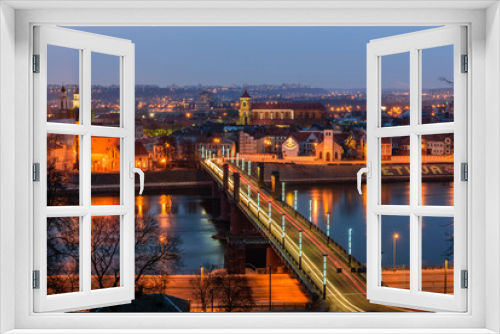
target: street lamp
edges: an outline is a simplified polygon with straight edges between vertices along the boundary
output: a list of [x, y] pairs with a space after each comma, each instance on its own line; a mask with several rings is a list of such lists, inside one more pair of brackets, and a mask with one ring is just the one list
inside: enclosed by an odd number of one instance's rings
[[323, 254], [323, 299], [326, 299], [326, 289], [327, 271], [327, 258], [328, 254]]
[[397, 233], [396, 232], [393, 236], [393, 270], [397, 269], [396, 268], [396, 257], [397, 245], [397, 241], [399, 237], [399, 234]]
[[242, 169], [244, 173], [245, 171], [245, 166], [246, 168], [245, 161], [244, 157], [243, 156], [242, 159]]
[[239, 153], [236, 153], [236, 164], [239, 168]]
[[330, 240], [330, 212], [327, 212], [326, 230], [327, 238], [327, 245], [329, 244]]
[[300, 230], [299, 231], [299, 269], [301, 269], [302, 255], [302, 232], [304, 231]]
[[269, 311], [271, 311], [272, 307], [271, 290], [272, 276], [272, 267], [269, 263], [268, 267], [269, 269]]
[[251, 176], [251, 161], [248, 161], [248, 176]]
[[272, 214], [271, 201], [269, 201], [268, 204], [268, 217], [269, 231], [271, 231]]
[[251, 190], [250, 183], [247, 183], [247, 204], [249, 208], [250, 204], [250, 202], [251, 196], [250, 198], [251, 194]]
[[298, 190], [294, 190], [294, 210], [297, 211], [298, 194]]
[[162, 294], [165, 288], [165, 282], [163, 273], [163, 269], [161, 261], [162, 256], [163, 252], [163, 247], [166, 241], [166, 237], [165, 236], [161, 236], [159, 239], [160, 243], [160, 277], [162, 284]]
[[282, 193], [281, 197], [282, 197], [281, 199], [284, 203], [285, 201], [285, 182], [282, 182]]
[[259, 220], [260, 217], [260, 192], [258, 192], [257, 195], [257, 216]]
[[285, 215], [283, 212], [282, 217], [282, 245], [284, 249], [285, 243]]
[[312, 222], [312, 201], [310, 198], [309, 203], [309, 221]]
[[351, 266], [352, 254], [352, 228], [349, 228], [348, 231], [348, 248], [349, 262], [349, 266]]

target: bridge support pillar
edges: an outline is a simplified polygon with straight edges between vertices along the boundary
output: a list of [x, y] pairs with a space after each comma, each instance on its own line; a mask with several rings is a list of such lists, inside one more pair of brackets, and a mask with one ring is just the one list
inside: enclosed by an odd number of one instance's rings
[[227, 191], [228, 189], [229, 170], [229, 164], [227, 163], [226, 162], [223, 166], [223, 190]]
[[235, 241], [230, 241], [227, 248], [226, 247], [225, 258], [226, 266], [229, 274], [245, 274], [246, 260], [246, 245], [243, 243]]
[[237, 205], [236, 202], [231, 202], [230, 205], [230, 231], [232, 235], [241, 235], [246, 226], [246, 218]]
[[216, 199], [220, 198], [220, 195], [218, 183], [214, 181], [213, 183], [212, 181], [212, 198]]
[[238, 173], [234, 173], [233, 176], [233, 198], [235, 202], [239, 202], [240, 200], [240, 174]]
[[275, 268], [279, 266], [283, 266], [283, 264], [280, 258], [271, 246], [267, 246], [266, 251], [266, 266], [267, 268], [270, 264], [272, 267], [273, 268]]
[[219, 189], [220, 199], [220, 218], [223, 220], [229, 220], [229, 213], [230, 209], [229, 205], [229, 201], [228, 201], [226, 192], [222, 189]]
[[280, 181], [280, 178], [279, 171], [273, 171], [271, 174], [271, 180], [272, 198], [275, 200], [281, 200], [281, 189], [282, 185]]
[[258, 186], [259, 188], [263, 188], [265, 186], [264, 179], [264, 164], [263, 162], [259, 162], [257, 168], [257, 172]]

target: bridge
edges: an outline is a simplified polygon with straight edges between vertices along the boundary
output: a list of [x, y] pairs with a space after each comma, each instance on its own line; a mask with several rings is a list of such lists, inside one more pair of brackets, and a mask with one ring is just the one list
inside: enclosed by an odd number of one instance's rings
[[404, 311], [403, 309], [370, 303], [366, 298], [366, 268], [356, 259], [348, 254], [344, 248], [298, 212], [281, 200], [279, 175], [273, 175], [271, 189], [267, 188], [264, 183], [264, 165], [260, 164], [255, 178], [240, 168], [237, 159], [236, 164], [229, 158], [214, 158], [202, 160], [201, 165], [214, 180], [214, 195], [220, 196], [222, 218], [230, 220], [230, 233], [243, 245], [248, 237], [250, 243], [253, 238], [245, 235], [248, 228], [244, 225], [248, 222], [265, 238], [273, 249], [294, 273], [297, 278], [310, 293], [316, 293], [328, 302], [330, 311], [339, 312], [391, 312]]

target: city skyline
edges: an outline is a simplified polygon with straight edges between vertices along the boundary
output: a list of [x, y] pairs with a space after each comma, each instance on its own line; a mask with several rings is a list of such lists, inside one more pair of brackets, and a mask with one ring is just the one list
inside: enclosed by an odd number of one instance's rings
[[[69, 27], [74, 29], [121, 38], [130, 39], [136, 46], [136, 85], [181, 86], [203, 85], [238, 86], [248, 85], [294, 83], [328, 89], [364, 89], [366, 85], [366, 45], [370, 40], [427, 29], [430, 27]], [[423, 64], [423, 86], [430, 88], [450, 88], [450, 83], [438, 79], [442, 77], [453, 79], [452, 64], [446, 67], [450, 46], [433, 50], [433, 59], [440, 60]], [[390, 67], [384, 68], [384, 89], [406, 89], [409, 74], [401, 73], [401, 68], [406, 68], [405, 57], [395, 57]], [[113, 75], [113, 57], [101, 56], [98, 64], [92, 72], [92, 83], [104, 85], [116, 84], [116, 75]], [[76, 70], [72, 76], [66, 71], [59, 71], [49, 78], [49, 83], [72, 83], [76, 81]], [[48, 58], [49, 67], [68, 63], [63, 52]], [[65, 64], [67, 68], [77, 67], [75, 60], [72, 65]]]

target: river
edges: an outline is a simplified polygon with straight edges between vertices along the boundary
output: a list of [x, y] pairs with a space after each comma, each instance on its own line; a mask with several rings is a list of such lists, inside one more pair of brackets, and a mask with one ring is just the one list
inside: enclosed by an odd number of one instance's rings
[[[138, 214], [150, 214], [158, 220], [163, 234], [178, 234], [182, 239], [183, 269], [189, 270], [198, 268], [206, 263], [223, 265], [225, 245], [219, 240], [211, 237], [218, 233], [214, 220], [213, 203], [210, 197], [210, 189], [184, 191], [180, 193], [167, 191], [163, 194], [153, 194], [136, 197], [136, 210]], [[351, 237], [352, 254], [362, 262], [366, 262], [366, 196], [358, 194], [355, 183], [338, 184], [286, 185], [286, 202], [293, 207], [294, 200], [294, 190], [298, 190], [298, 209], [305, 217], [309, 217], [309, 200], [312, 200], [312, 217], [314, 223], [326, 231], [326, 213], [331, 212], [330, 236], [348, 250], [348, 230], [352, 228]], [[437, 266], [443, 263], [446, 251], [451, 245], [449, 236], [454, 232], [451, 218], [425, 218], [422, 222], [422, 261], [424, 266]], [[393, 265], [394, 242], [397, 243], [396, 266], [409, 266], [409, 217], [387, 216], [382, 218], [382, 265], [387, 268]], [[429, 205], [453, 205], [453, 182], [424, 182], [422, 192], [422, 203]], [[406, 204], [409, 193], [409, 183], [398, 182], [383, 184], [384, 204]], [[101, 196], [102, 202], [114, 201], [112, 196]], [[450, 267], [454, 262], [450, 258]]]

